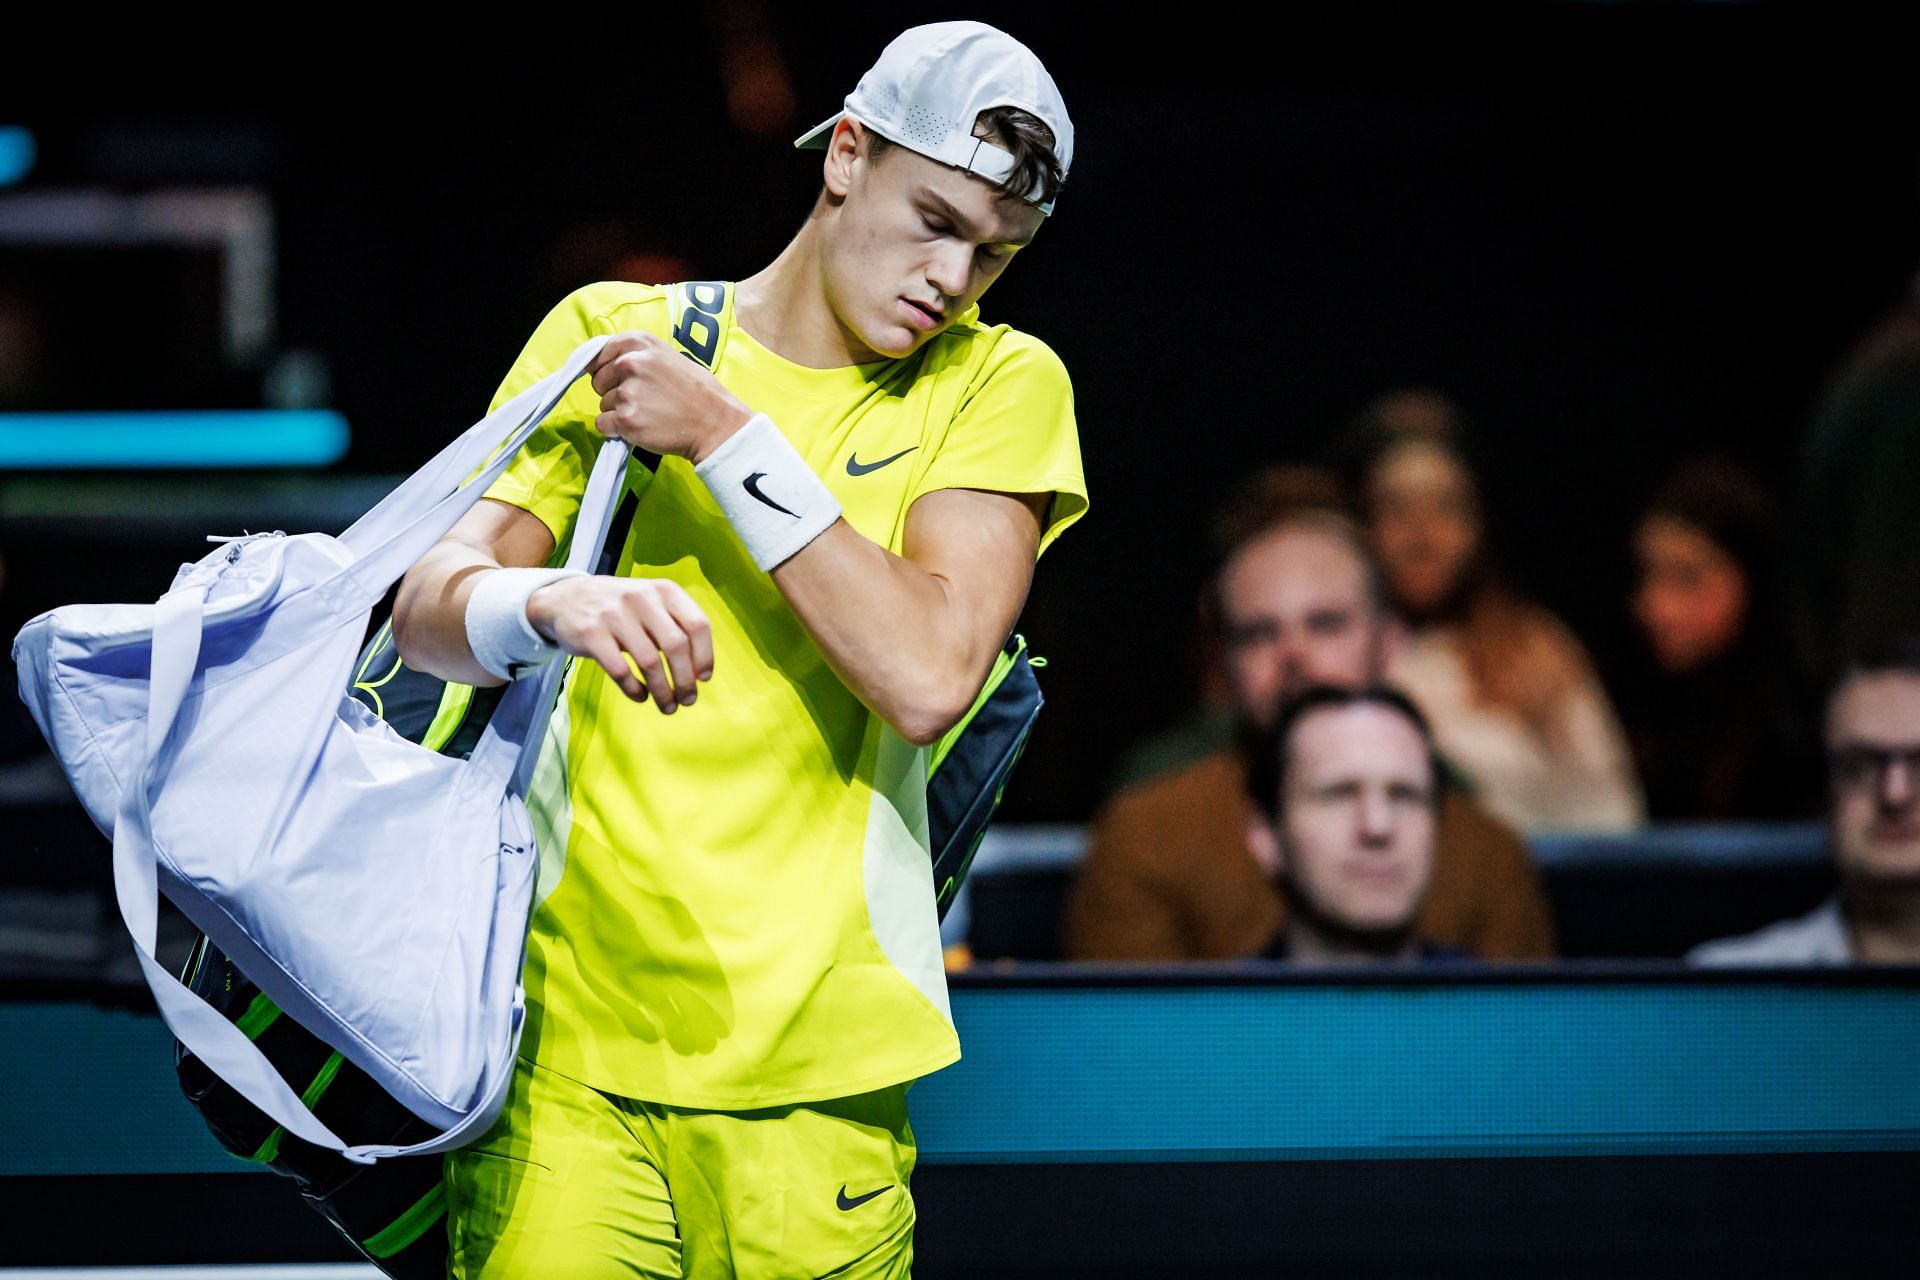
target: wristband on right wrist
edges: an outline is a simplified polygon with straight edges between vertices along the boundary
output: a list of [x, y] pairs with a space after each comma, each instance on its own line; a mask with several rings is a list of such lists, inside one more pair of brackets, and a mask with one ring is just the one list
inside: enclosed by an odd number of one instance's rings
[[482, 572], [468, 601], [465, 617], [466, 633], [476, 661], [493, 676], [512, 681], [532, 669], [545, 665], [563, 652], [560, 646], [536, 631], [527, 615], [528, 600], [536, 590], [564, 577], [587, 576], [579, 570], [563, 568], [530, 568], [510, 567]]

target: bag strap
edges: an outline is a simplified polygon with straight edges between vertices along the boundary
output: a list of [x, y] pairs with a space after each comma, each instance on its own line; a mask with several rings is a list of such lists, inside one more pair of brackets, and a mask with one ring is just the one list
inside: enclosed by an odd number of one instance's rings
[[154, 956], [157, 927], [157, 853], [152, 832], [152, 790], [161, 758], [197, 667], [202, 633], [202, 612], [210, 583], [200, 582], [170, 592], [155, 605], [145, 757], [125, 784], [113, 829], [113, 868], [117, 903], [145, 979], [170, 1030], [187, 1048], [290, 1132], [319, 1145], [345, 1152], [348, 1146], [316, 1118], [243, 1031], [179, 982]]
[[[682, 353], [711, 372], [716, 372], [732, 328], [734, 291], [731, 283], [723, 281], [695, 281], [667, 285], [669, 336]], [[661, 460], [659, 455], [636, 448], [633, 455], [643, 470], [625, 494], [615, 514], [605, 544], [604, 553], [594, 572], [613, 574], [637, 511], [639, 491], [649, 483]]]
[[[681, 352], [710, 371], [716, 371], [731, 332], [734, 289], [727, 281], [693, 281], [667, 285], [667, 333]], [[575, 531], [605, 527], [598, 540], [600, 555], [589, 563], [570, 553], [566, 566], [604, 575], [615, 571], [637, 511], [640, 491], [648, 485], [660, 462], [659, 456], [636, 448], [632, 453], [640, 470], [627, 470], [628, 483], [615, 489], [619, 494], [618, 504], [605, 521], [589, 517], [584, 496]], [[471, 687], [449, 682], [442, 687], [440, 706], [445, 709], [453, 702], [456, 721], [470, 703]], [[517, 793], [525, 795], [538, 754], [537, 748], [523, 755], [518, 766]], [[538, 705], [550, 709], [564, 684], [565, 670], [553, 673], [554, 689], [541, 693]], [[600, 483], [598, 466], [613, 466], [604, 448], [588, 490]], [[489, 724], [504, 713], [498, 705], [487, 712]], [[570, 658], [560, 658], [553, 666], [569, 663]], [[489, 769], [498, 768], [498, 762], [489, 762]], [[478, 753], [477, 741], [469, 759]], [[576, 531], [574, 547], [581, 545]]]
[[[500, 787], [524, 796], [538, 755], [538, 747], [572, 658], [565, 654], [545, 664], [538, 678], [514, 680], [492, 715], [469, 760], [470, 765]], [[583, 497], [565, 567], [591, 573], [607, 538], [616, 498], [624, 493], [630, 449], [621, 439], [609, 439], [601, 448]]]
[[[116, 900], [144, 977], [171, 1032], [190, 1052], [291, 1134], [363, 1164], [392, 1154], [426, 1154], [458, 1147], [495, 1118], [513, 1064], [510, 1044], [501, 1062], [489, 1064], [487, 1101], [435, 1139], [408, 1147], [348, 1145], [317, 1118], [255, 1044], [232, 1022], [197, 996], [156, 959], [158, 852], [152, 829], [152, 795], [172, 733], [198, 665], [207, 595], [216, 577], [193, 580], [162, 597], [154, 609], [145, 756], [125, 786], [112, 833]], [[360, 558], [337, 578], [373, 595], [370, 605], [490, 486], [607, 340], [603, 335], [578, 346], [563, 366], [469, 429], [342, 535]], [[523, 747], [540, 739], [563, 663], [551, 663], [538, 680], [517, 681], [491, 722], [478, 773], [492, 795], [509, 784]], [[569, 557], [590, 564], [599, 554], [598, 539], [579, 536], [589, 530], [603, 538], [607, 513], [623, 482], [628, 451], [623, 441], [609, 439], [597, 460]], [[525, 1012], [518, 992], [512, 1018], [516, 1034]], [[462, 485], [461, 480], [486, 459], [494, 451], [484, 470]], [[496, 451], [502, 429], [510, 423], [511, 431]]]
[[671, 285], [668, 290], [669, 314], [673, 319], [671, 337], [684, 353], [711, 371], [717, 370], [732, 328], [734, 290], [727, 281], [693, 281]]
[[597, 335], [576, 347], [559, 369], [516, 395], [463, 433], [347, 530], [338, 539], [354, 553], [354, 563], [339, 576], [348, 589], [332, 586], [328, 594], [346, 609], [355, 612], [375, 606], [395, 582], [435, 544], [505, 471], [512, 459], [613, 335]]

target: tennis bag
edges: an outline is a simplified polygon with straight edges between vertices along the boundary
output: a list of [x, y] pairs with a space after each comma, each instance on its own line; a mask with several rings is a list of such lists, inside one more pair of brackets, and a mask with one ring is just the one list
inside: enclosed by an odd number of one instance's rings
[[[29, 622], [13, 644], [22, 695], [93, 821], [112, 838], [116, 897], [142, 970], [167, 1025], [192, 1054], [291, 1135], [362, 1164], [386, 1156], [449, 1150], [485, 1130], [504, 1101], [525, 1010], [520, 977], [537, 857], [522, 797], [564, 663], [508, 687], [466, 761], [413, 744], [343, 693], [375, 605], [496, 478], [606, 341], [599, 337], [577, 347], [562, 367], [478, 422], [341, 536], [264, 534], [235, 539], [181, 571], [158, 604], [63, 606]], [[153, 958], [160, 887], [263, 994], [437, 1134], [424, 1140], [372, 1135], [350, 1144], [326, 1125], [237, 1020], [199, 997]], [[625, 445], [609, 440], [589, 483], [568, 563], [589, 567], [628, 466]]]

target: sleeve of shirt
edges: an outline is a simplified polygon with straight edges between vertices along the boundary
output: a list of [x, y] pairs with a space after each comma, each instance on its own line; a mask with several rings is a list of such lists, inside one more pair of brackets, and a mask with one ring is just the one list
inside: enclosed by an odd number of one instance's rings
[[[546, 525], [558, 545], [564, 546], [603, 438], [593, 425], [599, 411], [599, 398], [587, 376], [580, 377], [537, 429], [507, 469], [484, 496], [528, 510]], [[603, 286], [593, 285], [574, 291], [556, 305], [538, 325], [492, 398], [489, 412], [560, 366], [579, 344], [595, 334], [611, 332]]]
[[1049, 492], [1053, 495], [1036, 555], [1042, 552], [1088, 509], [1070, 379], [1062, 362], [1047, 345], [1031, 336], [1010, 331], [1001, 338], [986, 369], [964, 399], [930, 464], [909, 495], [909, 504], [925, 493], [944, 488], [967, 488], [1017, 493]]

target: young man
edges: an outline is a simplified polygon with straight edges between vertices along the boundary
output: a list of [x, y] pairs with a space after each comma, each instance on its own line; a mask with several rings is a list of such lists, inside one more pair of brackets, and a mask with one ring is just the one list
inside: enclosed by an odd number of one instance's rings
[[[981, 23], [943, 23], [909, 30], [889, 45], [838, 114], [797, 143], [825, 147], [824, 188], [804, 228], [773, 263], [735, 288], [714, 373], [678, 352], [661, 288], [601, 283], [571, 294], [543, 321], [496, 396], [496, 405], [548, 371], [591, 334], [618, 333], [504, 477], [401, 586], [395, 630], [407, 661], [451, 680], [484, 684], [557, 651], [578, 655], [530, 797], [544, 860], [526, 967], [529, 1016], [513, 1093], [497, 1128], [447, 1161], [452, 1265], [458, 1275], [904, 1275], [911, 1262], [913, 1141], [904, 1104], [910, 1081], [959, 1057], [945, 992], [927, 848], [925, 749], [965, 714], [1020, 613], [1038, 554], [1087, 507], [1067, 373], [1038, 339], [978, 322], [977, 301], [1046, 220], [1072, 155], [1073, 128], [1050, 76], [1025, 46]], [[613, 575], [558, 577], [544, 566], [568, 534], [591, 461], [608, 435], [660, 456]]]
[[1359, 964], [1472, 959], [1470, 952], [1422, 938], [1415, 927], [1433, 875], [1440, 799], [1440, 769], [1426, 722], [1409, 699], [1380, 685], [1345, 689], [1322, 685], [1304, 688], [1280, 707], [1274, 726], [1253, 750], [1248, 784], [1274, 834], [1277, 858], [1274, 879], [1289, 908], [1285, 921], [1259, 955], [1301, 964]]

